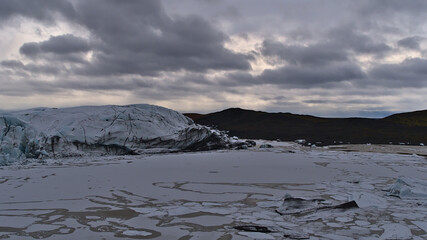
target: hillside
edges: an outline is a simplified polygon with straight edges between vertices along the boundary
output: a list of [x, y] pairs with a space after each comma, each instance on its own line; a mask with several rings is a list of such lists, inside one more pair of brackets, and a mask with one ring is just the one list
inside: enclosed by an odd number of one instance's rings
[[388, 117], [384, 118], [384, 121], [389, 121], [398, 124], [400, 124], [408, 126], [427, 127], [427, 110], [423, 110], [425, 111], [418, 111], [405, 113], [395, 114]]
[[327, 145], [343, 143], [368, 143], [387, 144], [391, 142], [395, 144], [401, 143], [412, 144], [427, 143], [427, 110], [414, 112], [397, 114], [381, 119], [357, 118], [324, 118], [307, 115], [300, 115], [288, 113], [271, 113], [235, 108], [231, 108], [222, 111], [203, 115], [197, 114], [188, 114], [187, 116], [191, 118], [197, 123], [210, 126], [214, 126], [221, 130], [229, 131], [230, 135], [234, 135], [241, 138], [258, 139], [280, 139], [286, 141], [292, 141], [298, 139], [305, 139], [309, 142], [314, 143], [319, 142], [323, 145]]

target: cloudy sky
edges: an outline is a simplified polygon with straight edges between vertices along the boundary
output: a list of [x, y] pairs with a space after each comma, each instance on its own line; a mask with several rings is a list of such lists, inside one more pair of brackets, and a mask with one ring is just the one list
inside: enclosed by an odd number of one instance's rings
[[220, 0], [146, 0], [142, 1], [82, 0], [1, 0], [0, 5], [0, 104], [0, 109], [18, 109], [42, 106], [55, 107], [86, 105], [145, 103], [160, 105], [184, 112], [209, 112], [235, 107], [275, 112], [288, 112], [327, 116], [349, 116], [380, 117], [397, 112], [427, 109], [427, 1], [386, 1], [300, 0], [296, 1]]

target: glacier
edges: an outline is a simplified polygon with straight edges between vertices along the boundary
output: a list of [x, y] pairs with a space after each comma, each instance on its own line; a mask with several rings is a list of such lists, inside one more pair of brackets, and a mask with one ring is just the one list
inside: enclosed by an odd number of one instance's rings
[[122, 106], [111, 105], [103, 106], [88, 106], [65, 108], [37, 108], [19, 111], [6, 111], [0, 112], [0, 165], [7, 165], [18, 160], [24, 160], [30, 158], [52, 157], [57, 158], [96, 155], [111, 155], [134, 154], [185, 151], [195, 151], [219, 149], [231, 146], [233, 141], [224, 133], [205, 126], [198, 125], [181, 113], [162, 107], [145, 104], [137, 104]]

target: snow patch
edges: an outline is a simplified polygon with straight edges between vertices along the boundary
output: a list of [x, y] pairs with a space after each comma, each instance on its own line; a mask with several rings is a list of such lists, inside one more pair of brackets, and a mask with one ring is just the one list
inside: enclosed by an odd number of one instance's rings
[[152, 235], [152, 233], [144, 231], [128, 230], [127, 230], [122, 233], [122, 234], [126, 236], [130, 236], [135, 237], [140, 236], [144, 237]]

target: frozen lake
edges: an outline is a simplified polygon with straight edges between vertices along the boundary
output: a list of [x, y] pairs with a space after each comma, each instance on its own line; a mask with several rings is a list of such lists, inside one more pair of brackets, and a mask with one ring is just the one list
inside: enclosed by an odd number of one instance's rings
[[[117, 239], [282, 239], [286, 235], [294, 238], [327, 239], [427, 239], [427, 200], [422, 196], [397, 197], [388, 195], [384, 189], [395, 183], [397, 179], [407, 179], [420, 184], [418, 189], [425, 190], [427, 178], [427, 160], [424, 156], [368, 152], [349, 152], [320, 149], [307, 149], [286, 143], [277, 143], [274, 148], [156, 155], [53, 160], [21, 166], [2, 167], [0, 171], [0, 238], [19, 239]], [[322, 199], [325, 204], [333, 205], [355, 200], [360, 208], [344, 209], [321, 209], [300, 214], [281, 215], [276, 211], [281, 209], [285, 194], [304, 199]], [[238, 230], [233, 227], [246, 225], [265, 226], [270, 232], [254, 232]]]

